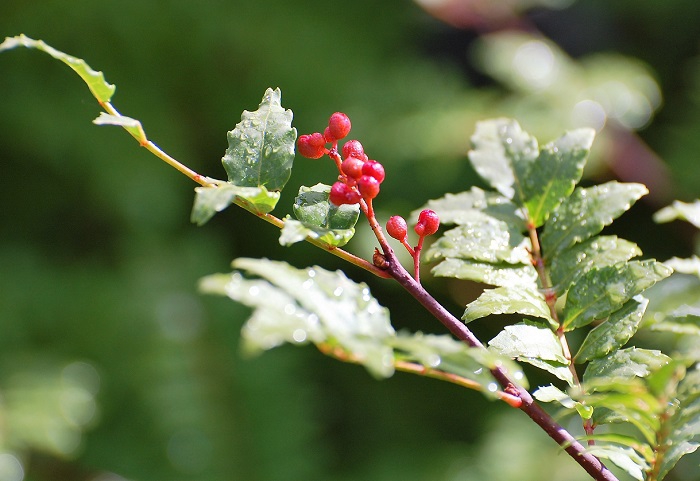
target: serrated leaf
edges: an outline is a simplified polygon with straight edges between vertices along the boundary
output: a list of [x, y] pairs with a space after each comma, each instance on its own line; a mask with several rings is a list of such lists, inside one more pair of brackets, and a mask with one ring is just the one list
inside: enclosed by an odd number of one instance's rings
[[688, 221], [696, 227], [700, 228], [700, 199], [692, 203], [686, 203], [676, 200], [669, 206], [663, 208], [655, 213], [653, 217], [656, 223], [661, 223], [670, 222], [677, 219]]
[[348, 243], [355, 234], [355, 229], [326, 229], [292, 219], [287, 217], [281, 230], [279, 241], [281, 245], [288, 246], [304, 240], [308, 237], [319, 240], [331, 246], [340, 247]]
[[557, 323], [553, 320], [548, 306], [542, 294], [538, 291], [521, 287], [514, 288], [506, 287], [500, 287], [492, 289], [487, 289], [475, 300], [468, 304], [462, 318], [467, 323], [477, 319], [492, 315], [517, 313], [544, 319], [554, 328], [558, 327]]
[[625, 345], [636, 332], [641, 321], [649, 301], [641, 296], [636, 296], [635, 298], [627, 302], [623, 307], [612, 314], [609, 319], [593, 329], [587, 335], [574, 359], [575, 363], [582, 363], [597, 358], [604, 357], [612, 351]]
[[663, 263], [676, 272], [686, 274], [693, 275], [700, 278], [700, 257], [694, 255], [689, 258], [683, 258], [673, 257]]
[[556, 335], [549, 328], [529, 323], [521, 323], [507, 326], [487, 344], [503, 355], [515, 359], [533, 358], [548, 361], [554, 361], [563, 364], [568, 364]]
[[545, 223], [541, 238], [541, 243], [544, 255], [547, 260], [554, 258], [562, 251], [577, 243], [584, 241], [598, 233], [620, 215], [629, 209], [633, 203], [649, 191], [642, 184], [626, 183], [622, 184], [615, 181], [588, 188], [576, 188], [571, 196], [564, 200]]
[[254, 309], [252, 317], [244, 326], [243, 335], [246, 348], [253, 352], [272, 348], [284, 342], [298, 343], [308, 341], [315, 343], [332, 343], [347, 351], [376, 376], [387, 377], [393, 373], [393, 352], [387, 341], [396, 334], [390, 324], [388, 310], [380, 305], [372, 295], [366, 285], [353, 282], [340, 271], [333, 272], [317, 267], [305, 269], [297, 269], [285, 263], [263, 259], [240, 258], [233, 262], [233, 267], [246, 273], [245, 277], [239, 272], [210, 276], [202, 279], [201, 288], [204, 292], [225, 295]]
[[605, 318], [625, 304], [628, 300], [644, 291], [655, 283], [671, 274], [671, 269], [653, 260], [644, 261], [633, 261], [591, 270], [582, 276], [574, 286], [568, 292], [562, 318], [562, 323], [566, 331], [570, 331], [588, 324], [596, 320]]
[[250, 187], [264, 187], [269, 191], [280, 191], [289, 179], [294, 158], [294, 150], [297, 130], [291, 126], [292, 116], [291, 110], [284, 109], [281, 104], [281, 93], [279, 89], [267, 89], [258, 109], [254, 112], [244, 111], [240, 122], [227, 135], [229, 145], [222, 160], [229, 182], [237, 186]]
[[536, 227], [540, 227], [549, 216], [552, 211], [567, 197], [572, 193], [576, 184], [580, 181], [587, 158], [595, 133], [593, 129], [578, 129], [565, 134], [557, 140], [544, 146], [528, 171], [526, 176], [518, 179], [520, 185], [522, 189], [522, 199], [527, 210], [531, 223]]
[[653, 461], [654, 455], [652, 448], [648, 445], [641, 442], [635, 437], [614, 433], [599, 433], [578, 438], [580, 441], [587, 440], [592, 440], [609, 445], [612, 444], [617, 444], [631, 448], [641, 455], [647, 462]]
[[94, 97], [101, 102], [109, 102], [115, 91], [116, 87], [106, 82], [102, 72], [93, 70], [84, 60], [71, 56], [48, 45], [44, 41], [31, 39], [23, 34], [15, 37], [7, 37], [0, 45], [0, 52], [19, 47], [25, 47], [39, 50], [62, 62], [67, 65], [77, 73], [87, 85]]
[[514, 182], [516, 178], [525, 178], [531, 165], [538, 156], [538, 147], [537, 140], [522, 130], [520, 126], [516, 121], [509, 119], [496, 119], [477, 122], [475, 132], [471, 139], [473, 147], [469, 152], [469, 158], [477, 173], [493, 187], [509, 199], [513, 199], [515, 194]]
[[495, 264], [471, 261], [462, 259], [447, 258], [435, 266], [431, 271], [434, 276], [439, 277], [450, 277], [465, 280], [470, 280], [495, 286], [506, 287], [517, 287], [522, 286], [527, 287], [536, 288], [537, 273], [532, 264], [514, 265], [505, 263]]
[[477, 187], [472, 187], [470, 190], [456, 194], [449, 193], [439, 199], [429, 200], [425, 206], [412, 212], [409, 218], [417, 219], [420, 212], [424, 209], [431, 209], [439, 215], [441, 225], [463, 224], [475, 220], [474, 211], [481, 212], [491, 217], [505, 222], [510, 225], [517, 226], [521, 231], [525, 231], [525, 222], [520, 209], [506, 197], [494, 192], [487, 192]]
[[588, 446], [587, 451], [597, 457], [607, 459], [634, 478], [640, 481], [644, 481], [644, 473], [650, 468], [644, 459], [632, 449], [620, 446], [608, 445], [595, 445], [593, 446]]
[[595, 237], [562, 252], [551, 259], [550, 278], [557, 295], [561, 295], [584, 274], [594, 267], [598, 268], [608, 266], [627, 261], [632, 258], [642, 254], [641, 250], [633, 243], [615, 236], [601, 236]]
[[669, 357], [657, 350], [650, 350], [633, 347], [631, 348], [617, 350], [605, 357], [592, 360], [589, 364], [583, 376], [584, 383], [594, 382], [600, 379], [627, 379], [635, 377], [643, 378], [665, 365], [671, 360]]
[[141, 142], [146, 142], [147, 138], [141, 124], [138, 120], [129, 117], [118, 115], [111, 115], [104, 112], [101, 112], [99, 116], [93, 121], [94, 124], [99, 125], [113, 125], [122, 127], [134, 137]]
[[591, 406], [587, 406], [575, 400], [555, 386], [550, 385], [548, 386], [539, 387], [533, 394], [533, 397], [542, 402], [556, 402], [568, 409], [577, 411], [583, 420], [590, 419], [594, 411]]
[[442, 258], [458, 258], [493, 263], [506, 262], [512, 264], [525, 264], [530, 262], [530, 256], [528, 251], [529, 241], [517, 230], [512, 228], [503, 222], [481, 213], [475, 212], [480, 218], [462, 224], [446, 232], [436, 241], [431, 245], [426, 254], [426, 261]]
[[191, 221], [196, 224], [201, 226], [213, 217], [214, 214], [225, 209], [230, 205], [239, 200], [250, 208], [251, 212], [264, 213], [270, 212], [278, 202], [280, 196], [279, 192], [269, 192], [263, 187], [241, 187], [233, 185], [229, 183], [219, 185], [214, 186], [199, 187], [195, 188], [195, 199], [191, 216]]

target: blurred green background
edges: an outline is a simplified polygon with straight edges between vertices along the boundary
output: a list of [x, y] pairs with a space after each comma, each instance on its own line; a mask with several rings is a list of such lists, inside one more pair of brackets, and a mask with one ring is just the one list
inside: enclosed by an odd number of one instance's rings
[[[522, 415], [470, 391], [403, 374], [379, 383], [360, 368], [328, 359], [311, 348], [284, 347], [249, 360], [238, 353], [239, 329], [248, 311], [223, 299], [199, 296], [196, 286], [202, 276], [227, 269], [237, 256], [282, 258], [299, 267], [315, 264], [345, 270], [355, 280], [369, 282], [375, 296], [390, 309], [397, 328], [442, 331], [390, 282], [377, 280], [308, 245], [280, 248], [274, 228], [233, 207], [199, 229], [188, 222], [194, 184], [143, 150], [121, 129], [91, 125], [100, 109], [80, 80], [68, 68], [37, 51], [15, 50], [0, 55], [0, 457], [0, 481], [358, 480], [584, 480], [587, 475]], [[322, 129], [330, 113], [341, 109], [353, 119], [352, 138], [361, 139], [368, 154], [384, 163], [388, 176], [376, 204], [380, 217], [408, 213], [429, 199], [479, 183], [465, 158], [475, 120], [505, 115], [516, 117], [526, 129], [546, 141], [575, 126], [590, 125], [600, 130], [586, 179], [592, 183], [613, 178], [647, 183], [652, 193], [613, 227], [653, 257], [686, 256], [695, 250], [693, 236], [680, 225], [654, 227], [649, 215], [675, 198], [689, 200], [700, 197], [700, 48], [700, 4], [694, 0], [665, 1], [459, 0], [248, 1], [232, 0], [4, 0], [0, 6], [0, 38], [24, 33], [87, 61], [118, 88], [112, 104], [124, 114], [141, 120], [150, 139], [205, 176], [225, 177], [219, 161], [226, 147], [226, 133], [239, 121], [242, 109], [255, 110], [266, 87], [280, 87], [300, 134]], [[276, 215], [288, 213], [298, 186], [334, 180], [332, 163], [299, 158]], [[477, 291], [467, 284], [428, 280], [429, 287], [456, 315]], [[697, 456], [681, 462], [673, 480], [698, 480]], [[365, 257], [372, 255], [371, 237], [364, 228], [348, 248]], [[494, 335], [501, 326], [485, 321], [474, 326], [484, 340]], [[531, 374], [532, 384], [552, 381]]]

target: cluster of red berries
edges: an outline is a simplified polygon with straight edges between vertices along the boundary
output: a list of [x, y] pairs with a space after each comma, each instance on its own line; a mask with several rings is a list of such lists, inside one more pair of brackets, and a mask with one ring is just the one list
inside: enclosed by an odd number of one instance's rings
[[[438, 215], [433, 210], [425, 209], [419, 213], [418, 221], [414, 227], [414, 230], [421, 240], [421, 245], [424, 237], [434, 234], [438, 230], [440, 223]], [[398, 240], [407, 247], [407, 224], [405, 219], [400, 216], [391, 216], [386, 225], [387, 232], [391, 237]]]
[[[317, 159], [327, 154], [335, 161], [340, 172], [339, 180], [333, 184], [328, 198], [333, 205], [356, 204], [363, 199], [368, 202], [377, 196], [385, 176], [384, 167], [378, 162], [368, 158], [361, 143], [356, 140], [349, 140], [343, 146], [339, 155], [338, 150], [338, 141], [344, 138], [350, 133], [351, 123], [347, 115], [341, 112], [337, 112], [330, 116], [328, 125], [322, 134], [318, 132], [299, 136], [297, 144], [299, 153], [305, 157], [313, 159]], [[325, 146], [330, 143], [331, 149]]]

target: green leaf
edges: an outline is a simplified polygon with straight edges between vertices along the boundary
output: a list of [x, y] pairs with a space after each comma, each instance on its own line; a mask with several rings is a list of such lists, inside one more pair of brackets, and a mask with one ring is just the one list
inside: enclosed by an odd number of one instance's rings
[[477, 187], [472, 187], [470, 190], [456, 194], [449, 193], [439, 199], [429, 200], [425, 206], [412, 212], [409, 218], [417, 219], [420, 212], [424, 209], [431, 209], [439, 215], [441, 225], [464, 224], [475, 220], [474, 211], [481, 212], [491, 217], [505, 222], [510, 225], [517, 226], [521, 232], [525, 231], [525, 222], [520, 208], [505, 197], [495, 192], [487, 192]]
[[642, 254], [641, 250], [633, 243], [615, 236], [599, 236], [565, 250], [558, 255], [552, 258], [549, 274], [557, 295], [561, 295], [583, 275], [595, 267], [599, 268], [627, 261], [632, 258]]
[[95, 125], [111, 125], [120, 126], [141, 142], [146, 142], [147, 138], [140, 121], [129, 117], [118, 115], [111, 115], [104, 112], [101, 112], [98, 118], [92, 121]]
[[538, 291], [521, 287], [514, 288], [506, 287], [499, 287], [492, 289], [487, 289], [475, 300], [468, 304], [462, 318], [467, 323], [477, 319], [492, 315], [517, 313], [540, 318], [546, 320], [554, 328], [558, 327], [557, 323], [553, 320], [548, 306], [542, 294]]
[[617, 350], [603, 358], [596, 358], [590, 362], [584, 374], [583, 379], [584, 383], [591, 383], [595, 382], [599, 379], [627, 379], [635, 377], [644, 378], [671, 361], [669, 357], [657, 350], [650, 350], [633, 347], [631, 348]]
[[222, 160], [230, 182], [236, 186], [251, 187], [264, 187], [269, 191], [280, 191], [289, 179], [294, 158], [294, 150], [297, 131], [291, 126], [292, 112], [281, 107], [281, 93], [279, 89], [267, 89], [258, 109], [254, 112], [244, 111], [240, 122], [227, 135], [229, 145]]
[[652, 260], [628, 262], [591, 270], [582, 276], [574, 286], [569, 290], [562, 316], [562, 323], [565, 330], [569, 331], [586, 325], [596, 320], [605, 318], [621, 307], [630, 299], [670, 274], [671, 270], [662, 264]]
[[620, 309], [612, 314], [609, 319], [593, 329], [587, 335], [574, 359], [575, 363], [582, 363], [597, 358], [604, 357], [612, 351], [625, 345], [636, 332], [641, 321], [649, 301], [641, 296], [637, 296], [629, 301]]
[[580, 438], [576, 438], [580, 441], [587, 440], [592, 440], [607, 445], [616, 444], [628, 447], [633, 449], [643, 457], [648, 462], [652, 462], [654, 458], [654, 454], [652, 448], [648, 445], [640, 441], [635, 437], [614, 433], [599, 433], [594, 435], [583, 436]]
[[540, 387], [533, 393], [533, 397], [542, 402], [556, 402], [560, 404], [564, 407], [571, 410], [575, 409], [584, 420], [590, 419], [594, 411], [591, 406], [586, 406], [580, 402], [573, 400], [569, 395], [552, 385]]
[[677, 219], [688, 221], [696, 227], [700, 229], [700, 200], [697, 200], [691, 204], [679, 201], [675, 201], [669, 206], [663, 208], [654, 214], [654, 220], [658, 223], [670, 222]]
[[634, 478], [640, 481], [644, 481], [644, 473], [650, 468], [644, 459], [632, 449], [613, 445], [595, 445], [593, 446], [588, 446], [587, 451], [594, 456], [607, 459]]
[[426, 261], [434, 260], [440, 258], [458, 258], [493, 263], [507, 262], [513, 264], [526, 264], [530, 262], [530, 256], [528, 251], [529, 241], [519, 231], [512, 228], [506, 223], [475, 211], [478, 218], [464, 223], [444, 233], [438, 240], [433, 243], [426, 254]]
[[354, 235], [356, 229], [326, 229], [295, 220], [287, 217], [281, 230], [279, 241], [281, 245], [288, 246], [304, 240], [308, 237], [319, 240], [329, 245], [337, 247], [340, 247], [348, 243]]
[[586, 189], [579, 187], [555, 210], [545, 224], [541, 239], [541, 243], [544, 255], [547, 260], [556, 257], [559, 253], [575, 244], [586, 240], [599, 232], [616, 218], [630, 208], [633, 203], [649, 191], [641, 184], [628, 183], [622, 184], [615, 181], [606, 183]]
[[527, 177], [528, 170], [539, 154], [537, 140], [522, 130], [516, 121], [509, 119], [497, 119], [477, 122], [475, 132], [471, 139], [474, 148], [469, 151], [469, 158], [477, 173], [493, 187], [510, 200], [515, 194], [515, 179]]
[[387, 343], [395, 334], [390, 324], [388, 310], [380, 305], [372, 295], [366, 285], [353, 282], [340, 271], [333, 272], [317, 267], [305, 269], [297, 269], [285, 263], [263, 259], [240, 258], [233, 262], [233, 267], [246, 273], [237, 272], [206, 277], [202, 280], [201, 288], [204, 292], [225, 295], [254, 309], [252, 315], [243, 328], [243, 337], [246, 349], [253, 352], [269, 349], [286, 342], [298, 344], [306, 342], [335, 344], [351, 354], [373, 374], [380, 377], [390, 376], [393, 372], [393, 350]]
[[495, 337], [489, 342], [489, 346], [500, 354], [532, 365], [548, 372], [565, 381], [570, 385], [574, 383], [572, 374], [568, 367], [569, 364], [564, 355], [561, 345], [553, 332], [548, 328], [527, 322], [506, 327]]
[[536, 288], [537, 272], [532, 264], [514, 265], [505, 263], [493, 264], [481, 262], [477, 262], [461, 259], [447, 258], [434, 267], [431, 271], [434, 276], [439, 277], [449, 277], [466, 280], [470, 280], [495, 286], [508, 287], [529, 287]]
[[689, 258], [683, 258], [673, 257], [663, 263], [672, 269], [676, 272], [680, 273], [693, 275], [700, 278], [700, 257], [694, 255]]
[[94, 97], [101, 102], [109, 102], [115, 91], [116, 87], [106, 82], [102, 72], [91, 69], [84, 60], [74, 57], [55, 49], [41, 40], [34, 40], [22, 34], [15, 37], [7, 37], [0, 45], [0, 52], [19, 47], [23, 47], [35, 49], [44, 52], [67, 65], [77, 73], [87, 85]]
[[539, 155], [527, 172], [526, 176], [518, 179], [522, 189], [522, 197], [531, 222], [536, 227], [540, 227], [554, 209], [560, 205], [562, 201], [572, 193], [576, 184], [580, 181], [590, 148], [594, 139], [595, 131], [591, 129], [579, 129], [567, 133], [557, 140], [546, 145], [542, 148]]
[[193, 209], [191, 215], [191, 221], [201, 226], [209, 220], [215, 213], [223, 210], [238, 200], [245, 204], [252, 212], [261, 213], [261, 214], [269, 212], [274, 208], [278, 201], [280, 196], [279, 192], [269, 192], [263, 187], [240, 187], [228, 183], [215, 186], [199, 187], [195, 188], [195, 199]]

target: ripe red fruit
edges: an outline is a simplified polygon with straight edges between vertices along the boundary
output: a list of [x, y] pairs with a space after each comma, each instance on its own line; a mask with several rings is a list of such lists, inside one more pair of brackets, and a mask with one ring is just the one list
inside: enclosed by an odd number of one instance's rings
[[421, 237], [422, 237], [434, 234], [438, 230], [440, 221], [438, 215], [434, 211], [429, 209], [424, 209], [426, 210], [421, 211], [419, 215], [418, 221], [414, 228], [415, 232]]
[[375, 178], [379, 183], [383, 182], [385, 176], [385, 172], [382, 164], [374, 160], [369, 160], [364, 163], [362, 170], [362, 174], [370, 176]]
[[341, 112], [336, 112], [332, 114], [329, 120], [328, 128], [331, 135], [334, 140], [339, 140], [345, 138], [351, 130], [351, 124], [350, 120], [347, 115]]
[[400, 216], [391, 216], [387, 222], [386, 226], [387, 232], [392, 238], [402, 241], [406, 239], [407, 235], [407, 224], [404, 218]]
[[364, 161], [358, 158], [354, 157], [348, 157], [342, 162], [341, 167], [342, 172], [349, 177], [355, 179], [359, 179], [363, 175], [363, 171]]
[[354, 157], [358, 158], [362, 160], [367, 160], [367, 156], [365, 155], [363, 147], [361, 143], [357, 140], [350, 140], [344, 144], [342, 150], [342, 154], [343, 158]]
[[375, 178], [371, 176], [367, 175], [362, 175], [357, 182], [357, 186], [362, 197], [366, 200], [370, 200], [376, 197], [380, 190], [380, 185], [379, 181]]
[[321, 133], [315, 132], [317, 133], [300, 135], [297, 142], [298, 152], [303, 156], [312, 159], [317, 159], [323, 156], [325, 152], [325, 145], [326, 141]]
[[331, 188], [329, 196], [329, 201], [333, 204], [337, 206], [345, 204], [355, 204], [359, 203], [362, 197], [359, 192], [355, 189], [342, 182], [335, 182]]

